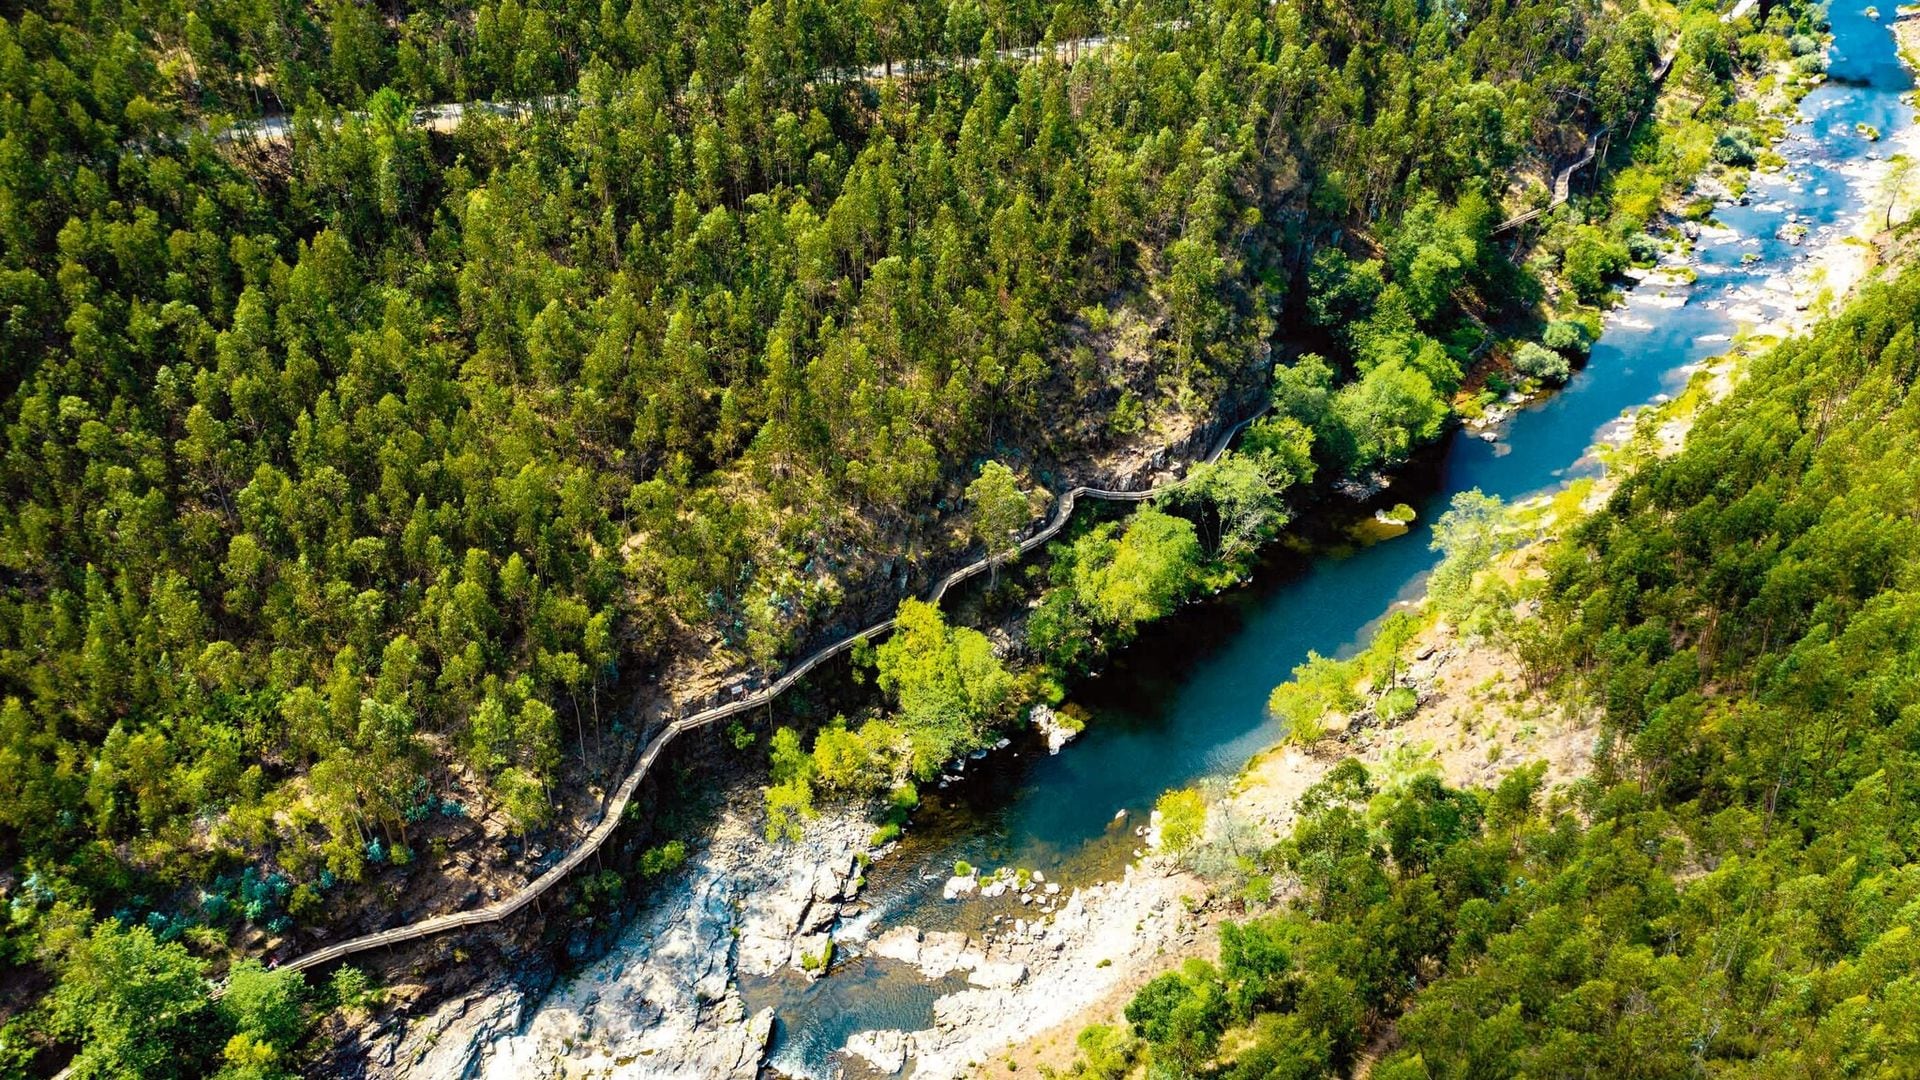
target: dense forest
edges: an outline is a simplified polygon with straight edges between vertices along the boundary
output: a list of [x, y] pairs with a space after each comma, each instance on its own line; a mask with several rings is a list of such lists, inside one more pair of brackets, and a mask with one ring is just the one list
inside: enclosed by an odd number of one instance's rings
[[1225, 927], [1219, 964], [1198, 961], [1154, 981], [1127, 1006], [1128, 1030], [1099, 1027], [1082, 1036], [1081, 1074], [1117, 1076], [1146, 1059], [1149, 1075], [1320, 1076], [1369, 1056], [1374, 1077], [1700, 1076], [1905, 1076], [1920, 1068], [1915, 930], [1920, 930], [1920, 842], [1913, 805], [1920, 740], [1920, 612], [1915, 597], [1920, 348], [1920, 269], [1909, 269], [1806, 336], [1764, 353], [1728, 400], [1706, 409], [1680, 454], [1653, 460], [1623, 481], [1604, 506], [1545, 548], [1546, 577], [1517, 585], [1488, 570], [1500, 545], [1462, 545], [1446, 616], [1510, 611], [1517, 598], [1540, 603], [1537, 618], [1486, 620], [1485, 631], [1518, 652], [1533, 683], [1604, 718], [1597, 771], [1566, 789], [1542, 791], [1543, 763], [1515, 768], [1492, 790], [1454, 790], [1420, 769], [1385, 775], [1348, 758], [1307, 794], [1291, 834], [1258, 857], [1259, 869], [1295, 886], [1287, 910]]
[[[8, 8], [0, 29], [0, 849], [11, 913], [0, 947], [13, 971], [7, 1014], [54, 980], [59, 989], [0, 1038], [5, 1068], [24, 1067], [46, 1036], [85, 1047], [81, 1071], [161, 1075], [282, 1068], [296, 1036], [285, 981], [253, 971], [255, 991], [204, 1001], [206, 968], [323, 923], [370, 877], [399, 890], [432, 854], [418, 838], [435, 820], [487, 815], [534, 834], [553, 821], [560, 782], [613, 733], [614, 700], [676, 660], [771, 670], [892, 573], [995, 538], [963, 494], [988, 458], [1012, 463], [1035, 497], [1051, 472], [1186, 426], [1216, 425], [1273, 387], [1279, 409], [1186, 510], [1080, 538], [1056, 565], [1041, 640], [1062, 669], [1195, 586], [1169, 558], [1195, 548], [1236, 560], [1285, 519], [1268, 491], [1392, 466], [1439, 432], [1495, 315], [1537, 302], [1542, 265], [1597, 300], [1694, 151], [1650, 151], [1637, 209], [1556, 224], [1533, 267], [1515, 267], [1489, 234], [1500, 213], [1545, 193], [1512, 190], [1516, 168], [1560, 159], [1597, 128], [1634, 128], [1665, 42], [1686, 42], [1673, 79], [1696, 88], [1711, 124], [1737, 66], [1784, 49], [1782, 34], [1720, 24], [1713, 10], [1595, 3], [905, 2], [359, 4], [128, 3]], [[933, 612], [871, 657], [916, 732], [915, 771], [978, 732], [1008, 700], [966, 692], [965, 712], [925, 687], [978, 645]], [[415, 106], [468, 99], [520, 102], [439, 127], [416, 123]]]

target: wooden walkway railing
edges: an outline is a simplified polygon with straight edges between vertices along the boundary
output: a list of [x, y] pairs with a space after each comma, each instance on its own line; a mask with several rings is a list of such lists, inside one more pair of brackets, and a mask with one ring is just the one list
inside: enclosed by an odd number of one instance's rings
[[1554, 178], [1551, 200], [1547, 205], [1522, 213], [1499, 224], [1492, 230], [1495, 235], [1536, 219], [1555, 208], [1564, 204], [1570, 196], [1571, 175], [1594, 160], [1599, 141], [1607, 129], [1603, 127], [1588, 135], [1581, 157], [1557, 172]]
[[[1570, 196], [1571, 175], [1594, 160], [1599, 140], [1610, 129], [1603, 127], [1589, 135], [1580, 158], [1557, 172], [1554, 179], [1552, 197], [1547, 205], [1522, 213], [1499, 224], [1492, 231], [1495, 235], [1534, 220], [1566, 202]], [[1652, 74], [1649, 86], [1651, 91], [1658, 92], [1677, 59], [1679, 44], [1676, 39], [1663, 53], [1659, 63]], [[1736, 4], [1720, 17], [1723, 24], [1739, 18], [1753, 8], [1758, 0], [1737, 0]]]
[[[591, 856], [613, 835], [639, 786], [666, 748], [682, 734], [769, 704], [819, 666], [863, 641], [885, 634], [895, 626], [890, 617], [812, 653], [764, 689], [738, 700], [673, 720], [650, 740], [607, 804], [598, 822], [564, 858], [507, 898], [476, 909], [442, 915], [335, 943], [288, 960], [280, 966], [297, 970], [316, 968], [366, 950], [412, 941], [447, 931], [495, 922], [511, 916], [554, 887]], [[1140, 502], [1180, 487], [1189, 481], [1191, 473], [1181, 479], [1138, 491], [1119, 491], [1083, 486], [1073, 487], [1060, 496], [1044, 526], [1021, 542], [1014, 557], [1030, 553], [1056, 536], [1067, 525], [1080, 498], [1117, 502]], [[946, 575], [928, 593], [929, 602], [938, 602], [949, 590], [987, 570], [994, 559], [981, 558]], [[1267, 411], [1266, 406], [1226, 430], [1202, 461], [1216, 462], [1238, 434]]]

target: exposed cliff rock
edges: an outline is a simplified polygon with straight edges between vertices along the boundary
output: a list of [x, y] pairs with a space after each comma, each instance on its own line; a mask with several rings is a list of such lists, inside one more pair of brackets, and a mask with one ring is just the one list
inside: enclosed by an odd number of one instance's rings
[[871, 826], [853, 814], [822, 817], [799, 844], [774, 846], [760, 838], [754, 808], [739, 806], [723, 811], [710, 842], [654, 897], [608, 956], [573, 975], [522, 1021], [522, 994], [513, 988], [451, 1002], [408, 1028], [383, 1075], [435, 1080], [585, 1077], [756, 1077], [772, 1030], [771, 1011], [749, 1014], [735, 987], [736, 974], [765, 975], [800, 962], [805, 951], [817, 948], [854, 893], [857, 852], [863, 851]]

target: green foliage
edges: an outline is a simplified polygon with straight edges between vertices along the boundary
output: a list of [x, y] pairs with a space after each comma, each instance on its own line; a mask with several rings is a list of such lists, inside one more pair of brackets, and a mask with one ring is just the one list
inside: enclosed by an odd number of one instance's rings
[[1018, 550], [1020, 534], [1026, 529], [1031, 517], [1027, 495], [1021, 489], [1013, 472], [997, 461], [987, 461], [965, 491], [970, 508], [974, 536], [985, 548], [992, 568], [996, 571], [1000, 561]]
[[551, 817], [553, 808], [544, 783], [533, 773], [520, 767], [513, 767], [502, 772], [495, 780], [495, 790], [503, 810], [516, 831], [523, 834], [543, 827]]
[[1123, 1080], [1132, 1070], [1138, 1050], [1137, 1041], [1126, 1032], [1104, 1025], [1091, 1025], [1080, 1032], [1076, 1038], [1077, 1057], [1071, 1075], [1089, 1080]]
[[1389, 238], [1388, 254], [1396, 282], [1404, 287], [1414, 316], [1425, 323], [1433, 320], [1480, 268], [1481, 246], [1496, 219], [1489, 204], [1476, 193], [1467, 193], [1458, 205], [1443, 211], [1436, 195], [1428, 191], [1409, 208]]
[[1286, 489], [1300, 479], [1299, 468], [1311, 476], [1311, 464], [1305, 460], [1311, 435], [1295, 424], [1300, 442], [1288, 442], [1286, 436], [1267, 427], [1259, 440], [1259, 448], [1239, 453], [1228, 452], [1215, 461], [1196, 465], [1183, 485], [1173, 491], [1166, 500], [1172, 505], [1198, 508], [1212, 556], [1237, 569], [1245, 566], [1264, 543], [1274, 537], [1289, 519], [1283, 499]]
[[1445, 617], [1470, 634], [1483, 633], [1498, 625], [1505, 613], [1498, 589], [1490, 597], [1479, 587], [1484, 573], [1522, 538], [1518, 530], [1510, 525], [1503, 502], [1476, 489], [1456, 494], [1448, 511], [1435, 522], [1431, 547], [1444, 555], [1429, 580], [1428, 593], [1431, 603]]
[[1077, 599], [1093, 618], [1125, 635], [1140, 624], [1168, 615], [1197, 583], [1202, 552], [1192, 523], [1148, 507], [1133, 514], [1119, 538], [1113, 539], [1110, 529], [1097, 530], [1075, 543], [1072, 584]]
[[1152, 1045], [1155, 1063], [1163, 1063], [1183, 1074], [1191, 1074], [1214, 1053], [1229, 1016], [1227, 989], [1215, 967], [1202, 960], [1189, 958], [1180, 971], [1159, 976], [1140, 990], [1124, 1009], [1133, 1032]]
[[815, 792], [867, 798], [890, 788], [890, 816], [895, 827], [902, 823], [918, 796], [910, 784], [898, 783], [914, 743], [902, 726], [883, 719], [869, 720], [857, 730], [849, 730], [843, 717], [818, 732], [811, 753], [803, 749], [799, 734], [786, 726], [776, 730], [770, 744], [771, 783], [766, 792], [767, 817], [766, 832], [769, 840], [797, 841], [802, 835], [805, 821], [813, 817]]
[[[1322, 466], [1379, 468], [1435, 434], [1459, 367], [1441, 322], [1492, 282], [1479, 201], [1519, 161], [1645, 108], [1656, 27], [1599, 0], [1521, 0], [1454, 21], [1405, 5], [1366, 10], [1214, 0], [1172, 16], [1149, 5], [494, 3], [385, 10], [351, 3], [15, 5], [0, 26], [0, 677], [0, 832], [9, 869], [57, 865], [94, 915], [174, 897], [210, 863], [242, 862], [287, 874], [309, 914], [321, 880], [418, 875], [419, 791], [472, 776], [519, 833], [543, 830], [613, 721], [599, 699], [690, 632], [768, 670], [828, 625], [874, 547], [919, 551], [948, 525], [934, 510], [974, 463], [1008, 445], [1076, 454], [1170, 416], [1220, 413], [1290, 311], [1284, 286], [1305, 259], [1334, 362], [1275, 426], [1269, 487]], [[1013, 695], [981, 649], [955, 631], [967, 692], [899, 685], [916, 770], [978, 736]], [[1082, 642], [1074, 618], [1148, 618], [1193, 586], [1178, 526], [1149, 527], [1083, 606], [1060, 609], [1058, 641]], [[1236, 475], [1205, 512], [1213, 546], [1238, 551], [1277, 517]], [[1028, 46], [1050, 33], [1100, 35], [1074, 63], [992, 57], [981, 44]], [[1353, 267], [1307, 249], [1355, 227], [1390, 241], [1387, 261]], [[472, 108], [452, 132], [415, 124], [416, 105], [520, 100], [524, 116]], [[811, 811], [812, 777], [776, 783], [777, 832], [790, 836]], [[1705, 20], [1688, 24], [1710, 76], [1739, 55]], [[265, 155], [227, 123], [291, 107]], [[265, 1068], [263, 1043], [237, 1045], [235, 1067]], [[1084, 432], [1058, 424], [1091, 404]]]
[[906, 732], [913, 774], [922, 779], [932, 778], [948, 760], [983, 743], [998, 723], [1009, 717], [1017, 704], [1017, 680], [995, 654], [986, 635], [965, 627], [948, 627], [938, 607], [909, 598], [898, 608], [895, 632], [875, 650], [878, 686], [894, 697], [901, 727]]
[[[1050, 547], [1052, 587], [1045, 592], [1027, 622], [1028, 642], [1048, 665], [1065, 672], [1085, 670], [1107, 651], [1129, 641], [1140, 625], [1171, 613], [1203, 583], [1208, 564], [1194, 523], [1152, 507], [1143, 507], [1122, 523], [1102, 523], [1071, 542]], [[1205, 468], [1196, 469], [1195, 482], [1178, 489], [1169, 502], [1196, 506], [1211, 532], [1237, 551], [1250, 551], [1251, 537], [1283, 520], [1274, 475], [1236, 463], [1223, 472]]]
[[1586, 328], [1578, 321], [1567, 319], [1557, 319], [1547, 325], [1542, 337], [1542, 342], [1546, 347], [1569, 357], [1586, 355], [1591, 346], [1591, 341]]
[[335, 1007], [346, 1009], [359, 1008], [368, 1001], [372, 993], [370, 981], [362, 969], [349, 965], [343, 965], [335, 971], [329, 981], [327, 993]]
[[1438, 437], [1449, 412], [1429, 377], [1398, 360], [1389, 360], [1373, 368], [1358, 382], [1341, 389], [1333, 398], [1332, 417], [1339, 433], [1337, 445], [1345, 447], [1347, 468], [1356, 471], [1368, 471], [1402, 463], [1415, 446]]
[[1330, 659], [1310, 651], [1307, 660], [1293, 669], [1291, 680], [1275, 688], [1269, 699], [1268, 708], [1285, 725], [1288, 739], [1302, 745], [1312, 745], [1326, 734], [1326, 715], [1333, 712], [1346, 713], [1359, 707], [1361, 699], [1355, 688], [1361, 675], [1355, 662]]
[[645, 878], [657, 878], [670, 874], [685, 864], [688, 855], [685, 842], [675, 839], [649, 848], [642, 853], [639, 863], [639, 872]]
[[1731, 127], [1724, 130], [1716, 137], [1712, 151], [1713, 160], [1721, 164], [1736, 167], [1751, 167], [1758, 161], [1752, 132], [1742, 127]]
[[295, 970], [269, 971], [256, 960], [243, 960], [230, 971], [219, 1008], [233, 1032], [222, 1053], [229, 1067], [226, 1075], [261, 1076], [294, 1075], [284, 1070], [307, 1025], [303, 1004], [306, 988], [302, 975]]
[[799, 842], [804, 836], [805, 823], [816, 816], [811, 786], [803, 779], [770, 785], [765, 795], [767, 814], [765, 836], [769, 842]]
[[802, 970], [814, 976], [825, 975], [831, 965], [834, 953], [834, 941], [826, 940], [818, 951], [804, 951], [800, 958]]
[[727, 741], [733, 746], [735, 750], [743, 752], [751, 748], [757, 740], [757, 735], [750, 731], [740, 720], [736, 719], [730, 722], [727, 731]]
[[1580, 300], [1591, 303], [1604, 299], [1608, 292], [1610, 279], [1629, 265], [1630, 257], [1626, 244], [1592, 225], [1574, 226], [1562, 242], [1561, 255], [1562, 274]]
[[48, 1000], [50, 1031], [81, 1046], [72, 1064], [75, 1077], [195, 1077], [211, 1071], [209, 1064], [220, 1048], [221, 1036], [202, 963], [177, 943], [160, 943], [145, 925], [124, 929], [116, 920], [96, 923], [91, 930], [54, 943], [59, 980]]
[[1552, 385], [1564, 383], [1572, 373], [1568, 359], [1560, 353], [1541, 344], [1529, 341], [1520, 345], [1513, 357], [1514, 368], [1524, 377]]
[[1164, 792], [1155, 803], [1155, 810], [1160, 816], [1160, 830], [1161, 844], [1170, 854], [1180, 854], [1192, 847], [1204, 834], [1207, 820], [1207, 806], [1205, 798], [1198, 789], [1191, 788]]
[[892, 787], [902, 772], [909, 743], [906, 731], [899, 725], [883, 720], [869, 720], [856, 731], [849, 730], [842, 724], [831, 725], [817, 733], [812, 753], [814, 782], [830, 791], [861, 796], [873, 795]]
[[792, 728], [780, 727], [773, 733], [769, 748], [772, 782], [766, 792], [767, 820], [764, 831], [769, 842], [797, 842], [803, 837], [805, 822], [815, 816], [812, 784], [815, 767], [813, 757], [803, 750], [798, 734]]
[[1376, 707], [1376, 712], [1380, 720], [1386, 724], [1393, 724], [1411, 714], [1418, 705], [1418, 696], [1414, 688], [1401, 686], [1392, 688], [1383, 693]]

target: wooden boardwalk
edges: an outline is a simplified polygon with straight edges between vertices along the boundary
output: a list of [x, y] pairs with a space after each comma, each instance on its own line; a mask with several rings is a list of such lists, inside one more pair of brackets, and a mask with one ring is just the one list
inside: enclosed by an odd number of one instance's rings
[[[602, 847], [618, 827], [636, 791], [664, 751], [681, 735], [767, 705], [820, 666], [861, 642], [886, 634], [896, 622], [890, 617], [825, 647], [800, 660], [770, 686], [740, 699], [673, 720], [657, 733], [648, 743], [603, 810], [600, 820], [565, 857], [508, 897], [476, 909], [440, 915], [328, 945], [284, 962], [280, 967], [302, 970], [319, 967], [367, 950], [409, 942], [451, 930], [482, 925], [508, 918], [553, 888]], [[1080, 499], [1115, 502], [1141, 502], [1187, 484], [1189, 476], [1147, 489], [1126, 492], [1078, 485], [1061, 495], [1043, 526], [1019, 543], [1016, 556], [1028, 554], [1051, 540], [1067, 525]], [[983, 557], [946, 575], [928, 592], [927, 601], [936, 603], [952, 588], [986, 571], [993, 560]], [[1202, 462], [1216, 462], [1239, 433], [1266, 412], [1266, 406], [1229, 428], [1211, 448]]]
[[1537, 207], [1500, 223], [1491, 231], [1496, 235], [1536, 219], [1567, 202], [1570, 195], [1570, 186], [1573, 173], [1589, 164], [1594, 159], [1600, 139], [1608, 129], [1600, 128], [1588, 135], [1583, 151], [1580, 157], [1560, 170], [1555, 174], [1550, 202], [1542, 207]]

